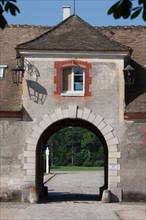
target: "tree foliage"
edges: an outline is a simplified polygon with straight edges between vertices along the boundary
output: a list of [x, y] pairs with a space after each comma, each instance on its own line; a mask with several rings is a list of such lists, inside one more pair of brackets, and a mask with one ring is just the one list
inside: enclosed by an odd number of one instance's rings
[[47, 146], [49, 146], [50, 152], [50, 157], [52, 161], [55, 166], [68, 166], [72, 165], [77, 166], [97, 166], [104, 165], [104, 149], [99, 139], [91, 132], [85, 129], [78, 127], [73, 127], [69, 128], [69, 127], [60, 130], [50, 137], [46, 145]]
[[137, 7], [134, 7], [133, 5], [133, 1], [131, 0], [120, 0], [118, 1], [108, 10], [108, 15], [113, 14], [114, 18], [117, 19], [118, 19], [122, 17], [125, 19], [129, 18], [129, 16], [132, 20], [133, 19], [140, 15], [140, 13], [142, 13], [142, 17], [145, 22], [146, 20], [146, 0], [138, 0]]
[[0, 25], [1, 29], [4, 29], [7, 24], [8, 24], [6, 19], [4, 15], [4, 12], [10, 13], [12, 16], [16, 16], [18, 12], [19, 14], [20, 12], [20, 11], [18, 7], [13, 3], [17, 3], [17, 0], [0, 0]]

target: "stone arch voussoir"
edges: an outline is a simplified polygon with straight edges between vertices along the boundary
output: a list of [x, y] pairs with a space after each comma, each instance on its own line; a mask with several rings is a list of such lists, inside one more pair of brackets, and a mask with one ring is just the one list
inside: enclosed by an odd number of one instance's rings
[[108, 124], [106, 120], [102, 115], [93, 113], [91, 109], [86, 107], [82, 109], [77, 106], [78, 105], [73, 105], [73, 104], [68, 106], [68, 107], [64, 109], [60, 108], [55, 109], [55, 111], [49, 114], [46, 114], [42, 117], [40, 122], [33, 125], [31, 134], [27, 137], [26, 141], [27, 147], [26, 151], [24, 151], [24, 157], [25, 161], [24, 168], [26, 171], [26, 176], [24, 177], [25, 185], [27, 186], [31, 186], [35, 184], [35, 162], [36, 150], [36, 146], [41, 135], [44, 131], [44, 130], [55, 122], [56, 122], [63, 119], [72, 118], [72, 119], [77, 118], [85, 120], [93, 124], [102, 134], [107, 144], [109, 156], [108, 161], [108, 173], [109, 189], [115, 189], [115, 191], [118, 187], [118, 183], [120, 182], [120, 177], [119, 173], [120, 169], [120, 165], [117, 160], [121, 157], [121, 153], [119, 152], [117, 147], [119, 143], [118, 138], [114, 135], [113, 131], [114, 131], [113, 127], [109, 124]]

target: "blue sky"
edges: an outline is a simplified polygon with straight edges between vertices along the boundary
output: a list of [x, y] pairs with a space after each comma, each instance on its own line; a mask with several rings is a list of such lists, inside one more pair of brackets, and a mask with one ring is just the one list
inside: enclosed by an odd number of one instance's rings
[[[62, 20], [62, 6], [65, 5], [70, 5], [72, 9], [71, 10], [71, 14], [73, 14], [73, 10], [74, 2], [73, 0], [24, 0], [18, 0], [17, 5], [20, 9], [21, 13], [16, 16], [11, 16], [7, 14], [5, 14], [7, 20], [9, 24], [17, 24], [40, 25], [55, 25], [61, 22]], [[137, 18], [132, 20], [130, 19], [114, 19], [112, 15], [107, 15], [107, 13], [108, 9], [118, 0], [76, 0], [76, 14], [89, 23], [94, 26], [113, 26], [120, 25], [118, 26], [140, 25], [145, 25], [145, 23], [140, 16]], [[135, 4], [136, 4], [137, 0], [134, 0]]]

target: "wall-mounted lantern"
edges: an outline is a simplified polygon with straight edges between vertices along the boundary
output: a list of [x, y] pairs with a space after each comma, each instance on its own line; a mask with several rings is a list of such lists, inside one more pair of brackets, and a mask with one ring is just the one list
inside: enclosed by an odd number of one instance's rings
[[131, 65], [127, 65], [124, 69], [123, 71], [124, 71], [125, 84], [128, 86], [132, 86], [134, 84], [135, 80], [135, 70]]
[[0, 80], [3, 80], [4, 78], [5, 72], [5, 68], [9, 67], [6, 65], [1, 65], [0, 63]]
[[13, 74], [12, 77], [13, 82], [17, 84], [17, 86], [20, 82], [21, 84], [24, 76], [24, 70], [25, 72], [24, 66], [24, 62], [23, 57], [18, 56], [16, 57], [17, 61], [17, 65], [13, 68], [12, 69]]

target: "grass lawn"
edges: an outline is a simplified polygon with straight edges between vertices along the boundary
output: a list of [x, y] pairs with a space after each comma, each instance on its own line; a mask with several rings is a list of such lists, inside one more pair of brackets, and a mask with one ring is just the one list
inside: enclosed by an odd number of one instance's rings
[[88, 167], [74, 166], [58, 166], [60, 167], [55, 167], [51, 168], [51, 171], [103, 171], [104, 169], [104, 167]]

